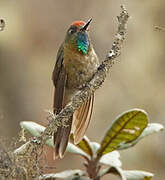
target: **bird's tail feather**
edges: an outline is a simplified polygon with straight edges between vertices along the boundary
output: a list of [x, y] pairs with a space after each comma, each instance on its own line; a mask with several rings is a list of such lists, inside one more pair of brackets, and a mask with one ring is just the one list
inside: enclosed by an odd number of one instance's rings
[[67, 122], [64, 127], [60, 127], [58, 128], [56, 133], [54, 134], [54, 138], [55, 154], [55, 158], [61, 157], [59, 158], [62, 158], [63, 157], [66, 150], [67, 145], [69, 140], [70, 133], [72, 124], [72, 121], [73, 117], [71, 116], [69, 120]]
[[[91, 117], [93, 109], [94, 95], [94, 94], [89, 97], [89, 99], [74, 113], [73, 117], [72, 115], [68, 121], [67, 121], [65, 126], [64, 127], [60, 127], [58, 128], [56, 133], [54, 133], [54, 138], [55, 154], [55, 158], [61, 157], [59, 158], [62, 158], [63, 157], [66, 150], [69, 139], [70, 133], [72, 128], [72, 131], [74, 139], [74, 143], [76, 144], [80, 142], [84, 135], [89, 124]], [[73, 120], [73, 124], [72, 122]]]
[[80, 142], [85, 134], [86, 131], [88, 127], [90, 122], [93, 109], [94, 98], [94, 94], [90, 96], [86, 102], [84, 102], [84, 104], [76, 111], [75, 111], [73, 120], [72, 131], [74, 139], [74, 143], [77, 144]]

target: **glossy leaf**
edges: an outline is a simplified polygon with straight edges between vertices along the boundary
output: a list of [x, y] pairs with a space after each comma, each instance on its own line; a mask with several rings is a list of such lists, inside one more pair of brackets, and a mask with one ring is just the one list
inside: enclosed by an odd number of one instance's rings
[[120, 155], [118, 151], [114, 151], [109, 153], [108, 153], [102, 156], [100, 160], [98, 161], [101, 163], [105, 165], [119, 167], [121, 167], [122, 164], [120, 160], [119, 161]]
[[108, 130], [106, 134], [101, 143], [101, 146], [99, 150], [98, 151], [98, 157], [100, 157], [105, 154], [113, 151], [114, 150], [119, 148], [129, 143], [130, 143], [139, 137], [140, 135], [147, 126], [148, 122], [148, 118], [146, 112], [142, 110], [138, 109], [132, 109], [118, 116], [113, 122], [111, 126]]
[[146, 136], [150, 135], [154, 133], [156, 133], [160, 131], [164, 130], [164, 129], [163, 125], [162, 125], [158, 123], [152, 123], [148, 124], [148, 125], [141, 134], [136, 140], [130, 143], [126, 144], [124, 144], [126, 145], [118, 148], [120, 150], [129, 148], [137, 144], [140, 140]]
[[84, 136], [83, 138], [76, 146], [79, 148], [91, 157], [93, 156], [92, 148], [90, 144], [90, 140], [86, 137], [88, 136]]
[[153, 175], [153, 174], [148, 172], [135, 170], [126, 170], [128, 171], [123, 171], [125, 176], [126, 176], [127, 180], [148, 180], [152, 179]]

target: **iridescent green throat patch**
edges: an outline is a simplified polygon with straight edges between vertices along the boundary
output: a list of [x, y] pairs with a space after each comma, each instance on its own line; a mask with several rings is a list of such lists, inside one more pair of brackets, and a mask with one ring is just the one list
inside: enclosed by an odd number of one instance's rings
[[83, 54], [87, 54], [89, 45], [88, 37], [86, 33], [82, 32], [78, 32], [77, 44], [78, 46], [78, 51], [82, 51]]

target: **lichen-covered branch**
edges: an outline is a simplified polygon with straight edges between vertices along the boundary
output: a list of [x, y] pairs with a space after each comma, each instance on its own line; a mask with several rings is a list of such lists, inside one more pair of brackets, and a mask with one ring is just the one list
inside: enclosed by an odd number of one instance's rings
[[[104, 81], [110, 69], [116, 60], [116, 59], [121, 53], [121, 48], [123, 44], [123, 40], [124, 41], [127, 28], [127, 24], [129, 16], [124, 6], [121, 6], [121, 11], [120, 16], [117, 17], [119, 25], [118, 24], [118, 29], [111, 49], [107, 55], [105, 59], [100, 65], [97, 71], [94, 75], [90, 82], [89, 82], [84, 86], [82, 90], [77, 93], [73, 98], [71, 102], [67, 105], [65, 107], [59, 114], [50, 120], [50, 121], [46, 128], [41, 137], [37, 138], [35, 138], [35, 141], [33, 140], [29, 142], [24, 146], [21, 147], [15, 151], [16, 156], [17, 155], [22, 154], [22, 151], [26, 153], [26, 147], [32, 147], [34, 146], [34, 142], [36, 142], [37, 146], [40, 147], [44, 144], [46, 140], [50, 138], [52, 135], [52, 133], [56, 131], [58, 126], [61, 125], [65, 124], [65, 123], [74, 112], [76, 110], [86, 101], [88, 97], [92, 94], [99, 88], [100, 88]], [[58, 123], [61, 122], [63, 123]], [[35, 147], [36, 149], [36, 144]]]

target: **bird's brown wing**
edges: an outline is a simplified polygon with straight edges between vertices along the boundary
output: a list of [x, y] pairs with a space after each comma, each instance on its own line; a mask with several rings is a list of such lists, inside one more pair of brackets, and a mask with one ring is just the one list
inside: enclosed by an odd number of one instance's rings
[[91, 117], [93, 109], [94, 97], [94, 93], [93, 95], [89, 97], [87, 101], [85, 102], [84, 103], [74, 114], [72, 129], [74, 139], [74, 143], [76, 144], [79, 143], [82, 139], [88, 127]]
[[64, 94], [66, 81], [66, 74], [63, 64], [63, 58], [64, 54], [63, 50], [63, 46], [61, 45], [59, 49], [57, 54], [57, 58], [55, 66], [53, 71], [52, 78], [53, 82], [55, 87], [54, 96], [53, 108], [54, 114], [58, 114], [61, 110], [63, 105]]
[[[57, 54], [57, 59], [55, 67], [53, 73], [52, 79], [54, 83], [55, 88], [54, 95], [54, 101], [53, 106], [54, 110], [54, 114], [58, 114], [60, 112], [64, 105], [64, 101], [65, 91], [67, 76], [64, 65], [63, 64], [63, 57], [64, 53], [63, 50], [63, 46], [61, 46]], [[62, 158], [67, 146], [69, 138], [72, 122], [72, 116], [66, 124], [66, 127], [58, 127], [57, 131], [58, 132], [54, 133], [54, 138], [55, 154], [56, 158], [60, 156], [60, 158]]]

